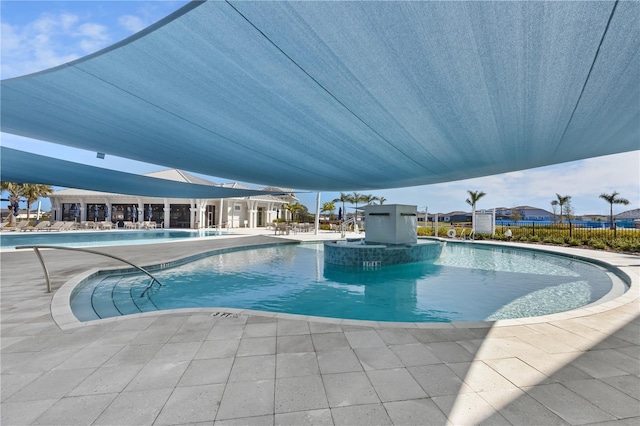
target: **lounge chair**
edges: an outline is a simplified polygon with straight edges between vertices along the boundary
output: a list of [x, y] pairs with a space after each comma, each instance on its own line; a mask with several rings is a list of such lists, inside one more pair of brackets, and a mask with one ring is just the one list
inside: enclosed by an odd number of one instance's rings
[[99, 223], [99, 229], [106, 229], [111, 230], [113, 227], [113, 223], [109, 221], [104, 221]]
[[57, 221], [49, 226], [49, 227], [45, 229], [48, 231], [61, 231], [63, 228], [65, 224], [65, 222], [61, 221]]
[[123, 221], [124, 229], [135, 229], [135, 224], [131, 221]]
[[42, 221], [32, 227], [27, 227], [22, 229], [22, 231], [39, 231], [48, 230], [46, 229], [50, 227], [50, 222], [48, 221]]
[[76, 222], [65, 221], [61, 229], [62, 231], [73, 230], [77, 228], [77, 226]]
[[14, 231], [21, 231], [29, 225], [29, 222], [27, 221], [22, 221], [18, 223], [17, 223], [15, 227], [9, 229], [9, 230]]

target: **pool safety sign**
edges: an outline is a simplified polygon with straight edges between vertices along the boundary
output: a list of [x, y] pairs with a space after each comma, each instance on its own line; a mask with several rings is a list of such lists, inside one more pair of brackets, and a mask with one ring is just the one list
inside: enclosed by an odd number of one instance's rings
[[483, 234], [492, 234], [494, 229], [493, 224], [493, 214], [491, 213], [480, 212], [480, 213], [476, 212], [475, 221], [475, 232]]

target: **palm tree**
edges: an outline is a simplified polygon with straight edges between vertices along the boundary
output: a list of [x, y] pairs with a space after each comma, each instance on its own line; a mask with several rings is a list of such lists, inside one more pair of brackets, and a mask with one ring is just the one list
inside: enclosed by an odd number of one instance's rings
[[369, 205], [373, 203], [374, 201], [378, 201], [379, 199], [378, 197], [371, 194], [367, 194], [362, 196], [362, 201], [367, 203]]
[[20, 188], [20, 193], [22, 197], [26, 198], [27, 204], [27, 221], [30, 217], [30, 208], [31, 204], [41, 197], [47, 197], [53, 193], [53, 189], [50, 185], [40, 184], [23, 184]]
[[353, 192], [349, 197], [349, 201], [351, 204], [355, 204], [355, 221], [357, 224], [358, 216], [358, 204], [366, 201], [365, 195], [355, 192]]
[[[11, 225], [15, 226], [16, 219], [17, 211], [13, 212], [13, 205], [19, 201], [20, 195], [20, 184], [11, 182], [6, 182], [2, 181], [4, 182], [0, 182], [1, 190], [9, 192], [9, 199], [10, 203], [9, 210], [10, 210], [9, 219]], [[11, 213], [16, 213], [15, 215]]]
[[350, 195], [345, 193], [341, 192], [340, 197], [333, 200], [331, 201], [335, 203], [337, 202], [341, 202], [342, 204], [342, 211], [343, 217], [346, 217], [345, 204], [345, 202], [350, 202]]
[[379, 197], [378, 200], [380, 205], [384, 204], [385, 200], [386, 201], [388, 200], [384, 197]]
[[559, 206], [560, 210], [560, 223], [564, 222], [563, 221], [564, 206], [570, 201], [571, 197], [572, 196], [562, 196], [557, 193], [556, 192], [557, 200], [557, 205]]
[[295, 203], [291, 203], [287, 204], [284, 208], [291, 213], [291, 218], [294, 219], [299, 212], [305, 209], [300, 203], [296, 201]]
[[332, 201], [328, 202], [323, 203], [321, 211], [324, 213], [329, 212], [330, 212], [330, 220], [332, 220], [333, 216], [333, 212], [335, 209], [335, 203]]
[[479, 200], [486, 195], [486, 193], [482, 191], [474, 191], [468, 190], [469, 198], [466, 199], [466, 203], [470, 205], [472, 208], [472, 232], [476, 233], [475, 232], [475, 213], [476, 205]]
[[598, 197], [606, 201], [610, 204], [610, 219], [611, 227], [614, 231], [614, 238], [615, 236], [615, 232], [616, 228], [613, 215], [613, 205], [616, 204], [628, 205], [630, 202], [626, 199], [618, 197], [619, 193], [615, 191], [611, 194], [603, 193]]

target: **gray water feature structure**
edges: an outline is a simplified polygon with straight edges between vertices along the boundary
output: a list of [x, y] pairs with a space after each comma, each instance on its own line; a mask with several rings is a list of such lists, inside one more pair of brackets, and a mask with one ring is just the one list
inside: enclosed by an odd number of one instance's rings
[[394, 204], [389, 205], [368, 205], [364, 207], [365, 223], [365, 238], [353, 241], [332, 241], [324, 243], [324, 261], [329, 264], [367, 269], [377, 268], [381, 266], [435, 260], [440, 256], [444, 242], [425, 240], [417, 241], [417, 206]]

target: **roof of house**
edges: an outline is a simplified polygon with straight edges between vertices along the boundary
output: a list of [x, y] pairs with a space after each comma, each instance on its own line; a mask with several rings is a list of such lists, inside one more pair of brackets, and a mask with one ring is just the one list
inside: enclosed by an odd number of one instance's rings
[[614, 215], [616, 219], [640, 219], [640, 208], [636, 209], [625, 211], [616, 215]]
[[204, 185], [210, 185], [215, 186], [215, 183], [205, 179], [197, 177], [191, 174], [181, 170], [175, 169], [160, 170], [162, 171], [153, 172], [145, 174], [145, 176], [182, 182], [189, 183], [194, 183]]

